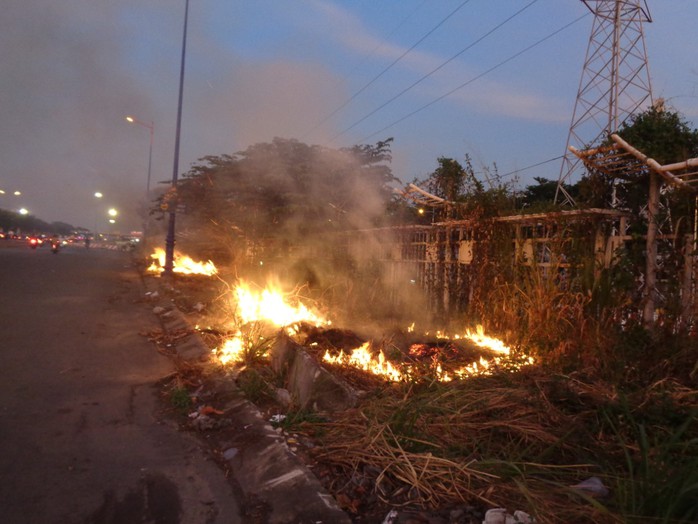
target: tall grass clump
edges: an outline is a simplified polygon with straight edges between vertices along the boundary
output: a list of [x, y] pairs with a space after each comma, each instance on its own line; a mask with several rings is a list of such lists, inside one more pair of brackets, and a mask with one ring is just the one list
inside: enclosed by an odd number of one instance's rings
[[665, 411], [661, 418], [643, 413], [634, 413], [625, 400], [616, 412], [607, 409], [602, 412], [604, 426], [608, 429], [610, 441], [608, 447], [617, 460], [608, 462], [609, 473], [608, 478], [615, 496], [612, 502], [616, 511], [623, 516], [626, 522], [660, 522], [664, 523], [698, 522], [698, 409], [694, 406], [682, 412], [675, 406], [669, 408], [677, 411]]

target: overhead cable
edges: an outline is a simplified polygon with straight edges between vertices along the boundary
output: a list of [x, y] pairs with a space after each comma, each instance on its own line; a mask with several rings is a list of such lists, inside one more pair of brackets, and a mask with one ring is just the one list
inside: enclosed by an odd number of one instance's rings
[[350, 103], [359, 95], [375, 82], [399, 62], [422, 42], [433, 33], [442, 25], [453, 16], [471, 0], [464, 0], [464, 1], [408, 49], [404, 52], [390, 64], [386, 67], [377, 75], [362, 87], [341, 105], [323, 119], [312, 129], [303, 136], [306, 136], [313, 131], [323, 123], [336, 114]]
[[555, 161], [562, 159], [564, 155], [561, 155], [556, 157], [530, 165], [525, 167], [516, 169], [504, 174], [498, 176], [499, 178], [503, 178], [515, 175], [520, 172], [524, 171]]
[[470, 44], [434, 69], [420, 78], [416, 81], [382, 104], [345, 129], [340, 132], [330, 139], [331, 142], [335, 140], [361, 123], [409, 91], [423, 81], [438, 71], [464, 53], [476, 45], [516, 17], [539, 0], [533, 0], [523, 7]]
[[480, 74], [463, 83], [426, 104], [411, 112], [379, 130], [364, 137], [357, 142], [362, 143], [374, 136], [379, 134], [409, 118], [449, 96], [483, 77], [534, 48], [575, 24], [591, 13], [585, 13], [579, 17], [541, 39], [523, 49]]

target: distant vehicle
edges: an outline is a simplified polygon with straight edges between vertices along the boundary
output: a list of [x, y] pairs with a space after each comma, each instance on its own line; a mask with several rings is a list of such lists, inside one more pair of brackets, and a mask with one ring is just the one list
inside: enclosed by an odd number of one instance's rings
[[44, 240], [40, 237], [34, 236], [30, 237], [29, 236], [28, 242], [31, 248], [34, 249], [42, 245], [43, 241]]
[[61, 242], [59, 239], [55, 237], [51, 239], [51, 250], [53, 254], [57, 254], [58, 253]]

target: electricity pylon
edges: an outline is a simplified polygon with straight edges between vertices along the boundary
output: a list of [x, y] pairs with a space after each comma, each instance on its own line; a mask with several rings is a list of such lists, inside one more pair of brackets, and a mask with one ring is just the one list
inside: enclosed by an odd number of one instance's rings
[[581, 161], [570, 152], [569, 145], [582, 148], [596, 144], [603, 138], [615, 132], [631, 116], [640, 110], [645, 103], [653, 104], [648, 62], [642, 23], [652, 23], [646, 0], [581, 0], [594, 15], [594, 20], [587, 50], [555, 196], [555, 203], [574, 205], [574, 200], [564, 188], [564, 184], [582, 168]]

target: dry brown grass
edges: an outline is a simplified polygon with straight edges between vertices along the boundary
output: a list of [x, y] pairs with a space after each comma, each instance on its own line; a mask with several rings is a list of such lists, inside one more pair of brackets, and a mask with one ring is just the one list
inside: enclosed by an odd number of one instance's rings
[[[304, 425], [304, 430], [314, 435], [320, 445], [313, 452], [314, 460], [337, 472], [342, 481], [330, 487], [336, 493], [350, 493], [357, 478], [370, 478], [374, 491], [383, 502], [396, 506], [412, 504], [430, 508], [462, 502], [524, 510], [535, 516], [537, 522], [621, 522], [622, 518], [607, 507], [612, 500], [597, 500], [570, 487], [591, 476], [601, 477], [607, 485], [614, 482], [602, 467], [623, 455], [623, 448], [609, 433], [599, 432], [599, 410], [611, 409], [618, 404], [618, 394], [611, 385], [578, 377], [553, 375], [542, 369], [529, 369], [515, 374], [474, 378], [459, 383], [391, 386], [366, 397], [356, 409], [338, 414], [329, 422]], [[696, 392], [672, 387], [678, 402], [689, 403], [696, 400]], [[646, 395], [633, 400], [636, 406], [651, 401]]]

